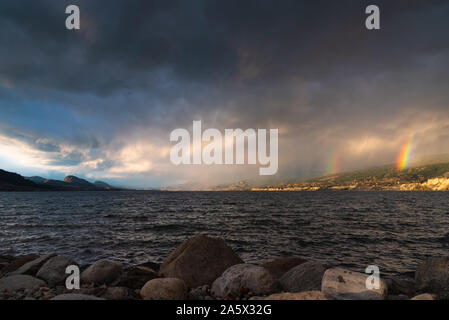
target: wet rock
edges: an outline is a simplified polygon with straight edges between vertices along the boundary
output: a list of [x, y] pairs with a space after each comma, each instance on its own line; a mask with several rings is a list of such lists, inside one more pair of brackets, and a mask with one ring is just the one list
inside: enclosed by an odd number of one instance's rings
[[21, 267], [25, 264], [38, 258], [39, 258], [39, 256], [35, 254], [31, 254], [23, 256], [22, 256], [15, 259], [2, 269], [2, 274], [5, 275], [7, 274], [15, 271]]
[[195, 288], [203, 285], [210, 284], [217, 278], [227, 269], [232, 266], [243, 262], [224, 241], [223, 239], [209, 237], [204, 235], [198, 235], [187, 240], [173, 251], [161, 266], [159, 274], [162, 277], [173, 277], [181, 279], [191, 288]]
[[226, 270], [221, 276], [213, 282], [211, 290], [213, 296], [220, 298], [225, 298], [229, 297], [234, 298], [244, 295], [263, 295], [272, 293], [275, 289], [275, 282], [269, 271], [262, 267], [250, 264], [238, 264], [240, 265], [235, 265]]
[[366, 284], [366, 280], [369, 275], [348, 270], [341, 268], [334, 268], [326, 270], [322, 280], [322, 287], [321, 291], [328, 297], [340, 300], [382, 300], [387, 298], [387, 286], [384, 280], [380, 279], [379, 281], [380, 289], [367, 289]]
[[18, 269], [10, 274], [11, 275], [20, 275], [18, 274], [30, 275], [35, 276], [39, 270], [47, 261], [56, 256], [55, 254], [50, 254], [48, 255], [42, 256], [36, 259], [26, 263]]
[[97, 285], [110, 284], [116, 281], [121, 277], [123, 272], [123, 268], [121, 263], [105, 259], [98, 261], [92, 265], [82, 272], [81, 277], [81, 282], [86, 283], [93, 283]]
[[328, 300], [325, 296], [321, 291], [305, 291], [307, 292], [291, 293], [281, 293], [268, 296], [265, 300]]
[[279, 258], [268, 262], [263, 264], [262, 266], [270, 272], [275, 280], [277, 280], [283, 276], [286, 272], [297, 266], [306, 262], [308, 261], [303, 258], [299, 257], [291, 257], [289, 258]]
[[36, 276], [41, 279], [45, 280], [49, 285], [49, 286], [53, 287], [60, 284], [64, 284], [66, 279], [68, 275], [65, 273], [67, 266], [72, 265], [76, 265], [76, 263], [71, 259], [67, 257], [63, 256], [55, 256], [47, 261], [39, 270]]
[[15, 275], [6, 277], [0, 279], [0, 292], [4, 292], [6, 291], [11, 293], [19, 290], [32, 289], [38, 289], [38, 288], [46, 285], [45, 281], [40, 280], [28, 275]]
[[147, 267], [140, 266], [134, 267], [126, 271], [123, 275], [118, 285], [118, 286], [122, 286], [133, 289], [140, 289], [149, 281], [158, 277], [157, 273], [153, 270]]
[[441, 295], [449, 295], [449, 257], [444, 257], [442, 258], [434, 258], [427, 261], [421, 264], [416, 271], [415, 276], [416, 284], [418, 291], [423, 292], [433, 293]]
[[75, 300], [79, 301], [92, 300], [106, 300], [104, 299], [93, 296], [81, 294], [64, 294], [56, 296], [50, 300]]
[[425, 293], [426, 294], [421, 294], [416, 296], [411, 299], [412, 300], [438, 300], [438, 299], [437, 295]]
[[292, 293], [299, 292], [320, 290], [321, 286], [322, 278], [325, 272], [328, 267], [321, 262], [317, 261], [310, 261], [299, 265], [293, 268], [284, 274], [279, 280], [280, 285], [283, 291]]
[[182, 300], [186, 299], [187, 295], [187, 287], [185, 283], [181, 279], [173, 278], [160, 278], [151, 280], [144, 285], [140, 292], [141, 296], [144, 300]]

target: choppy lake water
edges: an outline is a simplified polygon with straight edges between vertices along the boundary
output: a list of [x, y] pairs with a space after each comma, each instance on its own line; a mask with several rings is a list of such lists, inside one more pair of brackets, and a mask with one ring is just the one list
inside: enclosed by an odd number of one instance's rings
[[449, 193], [430, 192], [216, 192], [49, 192], [45, 193], [0, 193], [0, 254], [16, 255], [35, 252], [41, 254], [54, 252], [72, 257], [81, 264], [91, 263], [101, 258], [117, 259], [127, 264], [136, 264], [149, 261], [160, 262], [179, 244], [190, 236], [201, 233], [222, 237], [247, 262], [260, 262], [283, 256], [303, 256], [307, 258], [324, 260], [332, 264], [346, 266], [362, 272], [368, 265], [378, 265], [384, 273], [400, 273], [413, 271], [418, 263], [430, 256], [448, 255], [449, 245]]

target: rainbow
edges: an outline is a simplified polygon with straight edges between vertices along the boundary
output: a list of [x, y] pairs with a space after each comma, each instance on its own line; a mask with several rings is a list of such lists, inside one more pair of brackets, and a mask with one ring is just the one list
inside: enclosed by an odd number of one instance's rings
[[414, 134], [411, 134], [408, 140], [403, 146], [397, 160], [397, 166], [398, 170], [405, 170], [409, 164], [412, 146], [412, 145], [414, 138]]
[[335, 174], [339, 172], [339, 158], [338, 154], [335, 149], [333, 149], [330, 157], [328, 165], [328, 169], [327, 174]]

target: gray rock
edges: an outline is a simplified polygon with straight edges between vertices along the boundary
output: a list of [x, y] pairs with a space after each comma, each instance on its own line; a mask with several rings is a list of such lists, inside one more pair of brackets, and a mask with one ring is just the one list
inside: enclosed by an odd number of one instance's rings
[[81, 283], [93, 283], [97, 285], [110, 284], [118, 280], [122, 276], [123, 272], [123, 268], [121, 263], [105, 259], [98, 261], [92, 265], [82, 272], [81, 277]]
[[57, 285], [65, 283], [65, 279], [69, 276], [65, 273], [67, 266], [72, 265], [76, 265], [76, 263], [71, 259], [67, 257], [63, 256], [55, 256], [47, 261], [39, 270], [36, 276], [41, 279], [45, 280], [49, 285], [49, 286], [53, 287]]
[[144, 300], [182, 300], [186, 299], [187, 295], [187, 288], [186, 284], [182, 280], [175, 278], [160, 278], [151, 280], [144, 285], [140, 292], [141, 296]]
[[299, 257], [290, 257], [288, 258], [279, 258], [268, 262], [263, 264], [262, 266], [270, 272], [275, 280], [277, 280], [283, 276], [286, 272], [297, 266], [306, 262], [308, 261], [303, 258]]
[[28, 275], [15, 275], [6, 277], [0, 279], [0, 292], [4, 292], [6, 291], [11, 292], [20, 290], [31, 289], [36, 289], [46, 285], [45, 281], [40, 280]]
[[348, 270], [341, 268], [334, 268], [326, 270], [322, 280], [322, 286], [321, 291], [328, 297], [340, 300], [384, 300], [387, 296], [387, 286], [384, 280], [379, 279], [379, 289], [367, 289], [366, 285], [366, 281], [369, 275]]
[[159, 274], [162, 277], [170, 277], [182, 279], [189, 287], [194, 288], [204, 285], [209, 285], [227, 269], [232, 266], [243, 262], [223, 240], [218, 238], [213, 238], [203, 235], [198, 235], [187, 240], [173, 251], [161, 266]]
[[50, 300], [74, 300], [78, 301], [93, 300], [106, 300], [104, 299], [93, 296], [81, 294], [63, 294], [56, 296]]
[[293, 268], [284, 274], [279, 280], [280, 285], [283, 291], [293, 293], [297, 292], [312, 291], [320, 290], [321, 286], [322, 278], [327, 268], [327, 266], [321, 262], [317, 261], [310, 261], [299, 265]]
[[22, 274], [27, 275], [32, 275], [34, 276], [45, 263], [50, 259], [56, 256], [55, 254], [50, 254], [48, 255], [42, 256], [25, 264], [14, 272], [10, 273], [10, 275], [18, 275]]
[[211, 290], [213, 296], [224, 299], [229, 297], [232, 298], [238, 297], [245, 294], [256, 295], [266, 295], [274, 292], [275, 288], [275, 282], [269, 271], [262, 267], [250, 264], [238, 264], [240, 265], [235, 265], [226, 270], [221, 276], [213, 282]]
[[418, 268], [415, 274], [415, 278], [418, 291], [423, 292], [434, 293], [445, 296], [449, 295], [449, 257], [444, 257], [442, 258], [434, 258], [427, 261], [421, 264]]

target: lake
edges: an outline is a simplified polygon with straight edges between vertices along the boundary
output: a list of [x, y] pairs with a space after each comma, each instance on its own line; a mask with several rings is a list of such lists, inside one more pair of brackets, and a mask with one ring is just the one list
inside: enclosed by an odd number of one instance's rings
[[345, 266], [361, 272], [369, 265], [378, 265], [383, 273], [394, 274], [413, 271], [419, 263], [428, 257], [447, 255], [449, 247], [449, 193], [439, 192], [39, 192], [21, 193], [0, 193], [0, 254], [7, 255], [56, 253], [69, 256], [82, 264], [88, 264], [102, 258], [116, 259], [128, 265], [149, 262], [161, 262], [178, 245], [192, 235], [203, 233], [224, 238], [229, 245], [247, 262], [262, 262], [276, 257], [295, 256], [322, 260], [334, 265]]

